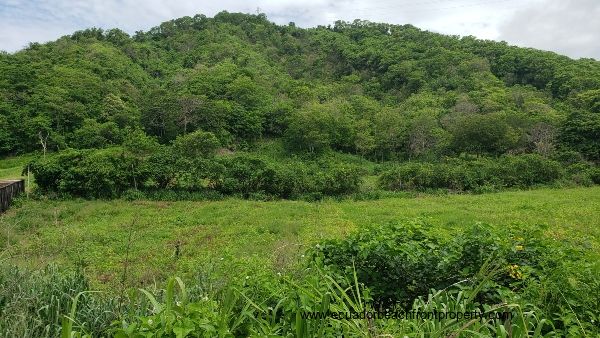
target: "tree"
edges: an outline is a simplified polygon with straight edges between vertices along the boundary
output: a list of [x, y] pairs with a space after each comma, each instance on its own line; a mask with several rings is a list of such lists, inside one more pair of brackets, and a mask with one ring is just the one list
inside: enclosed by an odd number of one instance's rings
[[147, 132], [151, 135], [158, 136], [161, 141], [168, 141], [174, 139], [177, 135], [176, 112], [176, 103], [172, 94], [164, 89], [156, 89], [151, 90], [145, 103], [145, 107], [142, 113], [142, 124]]
[[332, 139], [332, 134], [333, 126], [331, 116], [314, 104], [310, 109], [299, 111], [291, 115], [285, 135], [287, 144], [290, 149], [307, 151], [311, 153], [321, 152], [331, 147]]
[[118, 96], [111, 93], [104, 97], [101, 108], [102, 109], [101, 118], [104, 122], [114, 122], [119, 128], [132, 127], [139, 125], [139, 112], [135, 109], [127, 106], [123, 100]]
[[581, 153], [589, 159], [596, 161], [600, 161], [600, 113], [595, 113], [578, 110], [570, 113], [562, 128], [560, 138], [565, 145]]
[[376, 140], [371, 127], [370, 121], [364, 119], [360, 119], [355, 125], [355, 146], [358, 153], [364, 156], [371, 153], [376, 147]]
[[406, 142], [408, 130], [407, 120], [402, 115], [400, 111], [396, 109], [384, 108], [373, 116], [373, 128], [376, 144], [375, 151], [377, 154], [377, 158], [381, 160], [388, 159], [397, 159], [403, 157], [403, 146]]
[[553, 152], [555, 148], [556, 128], [544, 122], [541, 122], [534, 125], [529, 131], [528, 135], [528, 139], [529, 143], [533, 146], [533, 150], [537, 153], [544, 156], [549, 156]]
[[13, 125], [9, 121], [9, 117], [0, 114], [0, 154], [7, 154], [14, 150], [17, 141], [15, 138], [11, 126]]
[[155, 153], [160, 149], [160, 145], [156, 139], [147, 135], [143, 130], [139, 129], [131, 130], [126, 134], [123, 142], [123, 146], [128, 152], [132, 154], [137, 158], [143, 158], [147, 156], [151, 155]]
[[103, 148], [112, 145], [116, 145], [122, 142], [123, 134], [116, 123], [110, 122], [100, 123], [93, 119], [86, 119], [83, 124], [84, 125], [73, 133], [72, 141], [72, 145], [80, 149]]
[[408, 146], [409, 154], [415, 157], [419, 157], [432, 151], [438, 142], [436, 132], [436, 130], [440, 129], [437, 125], [437, 121], [430, 117], [421, 117], [411, 122], [411, 126], [409, 132]]
[[452, 145], [455, 150], [459, 152], [467, 152], [479, 154], [492, 154], [496, 155], [501, 154], [513, 148], [517, 143], [520, 137], [519, 133], [508, 124], [504, 116], [497, 114], [480, 115], [474, 115], [460, 118], [452, 128]]
[[178, 136], [173, 143], [173, 148], [179, 155], [190, 159], [211, 157], [215, 155], [216, 151], [220, 145], [220, 143], [216, 136], [212, 133], [199, 130], [188, 134]]
[[177, 101], [179, 105], [180, 109], [177, 121], [179, 126], [183, 128], [183, 132], [185, 135], [188, 131], [188, 127], [191, 123], [193, 125], [197, 120], [197, 112], [198, 108], [202, 105], [202, 100], [198, 97], [191, 95], [185, 95], [178, 98]]

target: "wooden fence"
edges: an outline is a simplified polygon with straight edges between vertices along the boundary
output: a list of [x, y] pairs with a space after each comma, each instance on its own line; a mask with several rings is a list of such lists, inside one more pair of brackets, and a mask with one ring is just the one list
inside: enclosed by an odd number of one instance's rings
[[9, 180], [7, 181], [0, 181], [0, 213], [6, 211], [9, 207], [13, 198], [17, 196], [25, 191], [25, 180]]

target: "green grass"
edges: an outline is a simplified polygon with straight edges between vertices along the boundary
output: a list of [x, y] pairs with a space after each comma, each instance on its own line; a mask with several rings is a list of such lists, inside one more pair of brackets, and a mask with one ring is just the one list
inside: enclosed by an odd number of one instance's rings
[[600, 254], [600, 187], [565, 189], [545, 189], [476, 195], [423, 196], [411, 198], [395, 198], [370, 201], [326, 201], [315, 203], [296, 201], [261, 202], [232, 199], [209, 202], [91, 201], [85, 200], [51, 201], [26, 200], [0, 218], [0, 259], [37, 269], [53, 261], [67, 266], [83, 263], [87, 273], [97, 288], [106, 288], [118, 283], [126, 265], [131, 285], [142, 285], [164, 280], [169, 276], [211, 269], [218, 271], [238, 271], [240, 277], [261, 271], [279, 271], [294, 265], [308, 247], [325, 238], [341, 237], [362, 226], [423, 218], [443, 235], [452, 235], [454, 230], [480, 221], [498, 227], [513, 223], [548, 225], [546, 235], [559, 241], [578, 241], [592, 254]]
[[23, 169], [28, 162], [34, 157], [32, 156], [21, 156], [19, 157], [13, 157], [0, 160], [0, 179], [17, 179], [24, 178], [22, 175]]

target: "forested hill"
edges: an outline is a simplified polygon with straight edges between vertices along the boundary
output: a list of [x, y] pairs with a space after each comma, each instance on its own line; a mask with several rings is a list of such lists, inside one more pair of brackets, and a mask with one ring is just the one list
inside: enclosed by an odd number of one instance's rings
[[72, 148], [102, 148], [121, 144], [133, 130], [140, 130], [166, 144], [183, 134], [198, 130], [214, 133], [222, 148], [250, 149], [256, 140], [282, 138], [289, 152], [317, 153], [331, 149], [379, 160], [430, 158], [468, 153], [495, 155], [535, 152], [545, 155], [558, 149], [580, 152], [587, 160], [600, 161], [600, 62], [590, 59], [575, 60], [549, 52], [512, 47], [504, 43], [436, 34], [413, 27], [357, 21], [352, 23], [336, 22], [333, 26], [302, 29], [291, 23], [282, 27], [270, 22], [265, 16], [222, 12], [211, 18], [200, 15], [168, 21], [153, 29], [130, 36], [120, 30], [87, 29], [45, 44], [34, 44], [14, 54], [0, 53], [0, 155], [40, 151], [44, 145], [50, 151]]

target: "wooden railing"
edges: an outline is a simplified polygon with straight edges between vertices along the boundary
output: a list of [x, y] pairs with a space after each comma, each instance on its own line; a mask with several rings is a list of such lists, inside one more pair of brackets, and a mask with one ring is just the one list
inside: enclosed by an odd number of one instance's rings
[[25, 184], [24, 180], [10, 180], [4, 181], [0, 180], [0, 213], [6, 211], [9, 207], [13, 198], [14, 198], [25, 191]]

